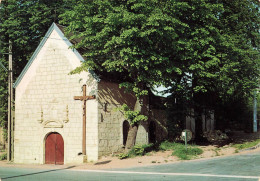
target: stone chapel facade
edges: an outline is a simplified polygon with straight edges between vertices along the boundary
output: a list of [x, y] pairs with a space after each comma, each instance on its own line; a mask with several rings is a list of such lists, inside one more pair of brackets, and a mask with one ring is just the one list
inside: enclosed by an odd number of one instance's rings
[[[14, 163], [35, 163], [39, 164], [52, 163], [56, 164], [79, 163], [86, 161], [97, 161], [101, 156], [106, 155], [119, 150], [124, 146], [129, 124], [120, 111], [116, 111], [115, 108], [124, 104], [134, 108], [136, 103], [136, 99], [132, 94], [124, 92], [117, 83], [100, 79], [92, 72], [83, 72], [79, 74], [70, 75], [69, 73], [81, 64], [84, 59], [77, 50], [68, 48], [73, 44], [65, 37], [61, 28], [53, 23], [21, 74], [15, 84], [15, 120], [14, 143]], [[164, 111], [155, 107], [149, 106], [151, 102], [148, 102], [149, 112], [149, 120], [139, 126], [137, 135], [136, 144], [143, 144], [157, 140], [162, 140], [167, 134], [166, 127], [166, 117]], [[83, 101], [75, 100], [74, 96], [83, 96], [82, 87], [85, 84], [87, 88], [86, 95], [93, 95], [96, 99], [86, 100], [86, 155], [82, 155], [82, 139]]]

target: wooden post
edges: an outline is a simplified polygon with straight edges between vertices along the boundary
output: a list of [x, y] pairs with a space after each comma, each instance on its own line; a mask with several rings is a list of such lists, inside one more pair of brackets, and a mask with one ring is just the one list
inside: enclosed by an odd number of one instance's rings
[[82, 154], [85, 155], [86, 155], [86, 101], [91, 99], [95, 99], [95, 96], [86, 96], [86, 86], [84, 83], [83, 88], [83, 96], [74, 96], [74, 100], [79, 100], [83, 101], [83, 117], [82, 132]]
[[7, 160], [9, 161], [13, 160], [13, 118], [12, 114], [13, 102], [13, 85], [12, 87], [13, 81], [12, 64], [12, 44], [10, 40], [9, 42], [9, 60], [8, 77], [8, 147]]
[[253, 132], [257, 132], [258, 131], [257, 128], [257, 93], [258, 92], [254, 91], [253, 106]]
[[[82, 135], [83, 133], [82, 137], [83, 135], [82, 144], [82, 151], [83, 155], [86, 155], [86, 99], [82, 102], [84, 102], [83, 105], [83, 126], [82, 130], [83, 128]], [[83, 97], [87, 96], [86, 95], [86, 85], [83, 85]]]

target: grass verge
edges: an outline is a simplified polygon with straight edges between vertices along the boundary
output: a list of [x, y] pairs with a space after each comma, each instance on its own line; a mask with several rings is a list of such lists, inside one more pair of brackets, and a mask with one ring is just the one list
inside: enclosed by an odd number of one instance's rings
[[171, 142], [165, 141], [166, 142], [162, 142], [159, 147], [160, 150], [173, 150], [173, 151], [172, 155], [177, 156], [179, 159], [184, 160], [188, 160], [192, 159], [197, 156], [203, 153], [203, 150], [199, 148], [195, 145], [187, 145], [187, 149], [186, 146], [184, 144]]
[[203, 153], [203, 150], [199, 148], [195, 145], [188, 145], [186, 149], [186, 147], [184, 144], [180, 143], [179, 143], [164, 141], [159, 146], [158, 148], [158, 145], [149, 144], [147, 145], [137, 145], [132, 148], [128, 153], [121, 153], [118, 155], [117, 155], [119, 158], [120, 159], [132, 158], [136, 156], [142, 156], [150, 152], [154, 151], [163, 150], [161, 151], [171, 150], [173, 151], [172, 155], [177, 156], [179, 159], [184, 160], [189, 160], [194, 158], [199, 155]]
[[243, 143], [241, 144], [235, 144], [231, 146], [235, 148], [237, 149], [235, 150], [240, 150], [250, 148], [255, 146], [260, 143], [260, 139], [256, 139], [258, 140]]

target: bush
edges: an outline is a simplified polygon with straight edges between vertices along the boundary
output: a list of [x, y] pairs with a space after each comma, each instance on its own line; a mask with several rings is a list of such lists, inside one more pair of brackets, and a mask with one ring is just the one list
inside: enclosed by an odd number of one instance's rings
[[145, 155], [148, 151], [152, 150], [153, 146], [153, 144], [145, 144], [143, 145], [136, 145], [127, 153], [121, 153], [117, 155], [119, 159], [124, 159], [133, 157], [137, 156], [141, 156]]
[[172, 154], [173, 155], [174, 155], [181, 159], [182, 160], [188, 160], [192, 159], [192, 157], [199, 155], [203, 153], [203, 150], [199, 148], [195, 147], [188, 147], [187, 150], [185, 146], [181, 146], [183, 147], [179, 147], [177, 150], [176, 148]]
[[145, 144], [143, 145], [135, 145], [129, 152], [129, 156], [131, 157], [138, 156], [142, 156], [146, 153], [147, 153], [149, 149], [150, 151], [153, 146], [153, 144]]
[[120, 153], [118, 156], [119, 159], [125, 159], [129, 157], [129, 154], [127, 153]]
[[3, 153], [5, 154], [0, 155], [0, 160], [6, 160], [7, 158], [7, 153]]

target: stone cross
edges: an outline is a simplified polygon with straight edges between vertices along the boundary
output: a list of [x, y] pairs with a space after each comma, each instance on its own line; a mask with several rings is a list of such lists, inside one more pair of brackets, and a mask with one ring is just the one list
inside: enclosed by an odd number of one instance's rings
[[86, 86], [84, 83], [83, 88], [83, 96], [74, 96], [74, 100], [80, 100], [84, 102], [83, 107], [83, 126], [82, 141], [82, 154], [85, 155], [86, 155], [86, 101], [88, 100], [95, 99], [95, 96], [86, 96]]

